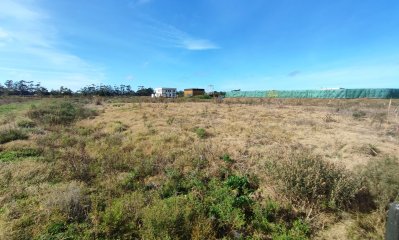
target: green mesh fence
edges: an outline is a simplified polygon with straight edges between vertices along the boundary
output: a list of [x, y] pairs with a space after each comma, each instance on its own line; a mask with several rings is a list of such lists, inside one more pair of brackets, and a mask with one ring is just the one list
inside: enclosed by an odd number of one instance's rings
[[278, 90], [264, 91], [237, 91], [227, 92], [226, 95], [227, 98], [330, 98], [343, 99], [366, 98], [375, 98], [384, 99], [395, 98], [399, 98], [399, 89], [337, 89], [335, 90], [302, 90], [282, 91]]

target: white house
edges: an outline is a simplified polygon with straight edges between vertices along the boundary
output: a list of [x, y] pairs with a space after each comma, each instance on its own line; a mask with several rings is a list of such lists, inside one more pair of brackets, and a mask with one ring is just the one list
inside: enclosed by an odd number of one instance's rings
[[177, 89], [175, 88], [166, 88], [162, 87], [164, 88], [155, 88], [155, 92], [154, 96], [157, 97], [173, 98], [177, 97]]

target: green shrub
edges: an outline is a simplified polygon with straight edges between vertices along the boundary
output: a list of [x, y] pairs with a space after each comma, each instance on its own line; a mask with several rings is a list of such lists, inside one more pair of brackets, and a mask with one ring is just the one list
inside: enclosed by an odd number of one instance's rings
[[244, 227], [246, 223], [244, 210], [236, 206], [236, 197], [234, 193], [228, 186], [224, 186], [217, 183], [218, 182], [213, 181], [210, 185], [210, 189], [205, 199], [205, 204], [208, 206], [210, 215], [215, 218], [218, 223], [218, 228], [240, 229]]
[[205, 129], [201, 128], [196, 128], [195, 131], [196, 135], [197, 133], [198, 138], [203, 139], [205, 139], [207, 136], [208, 135]]
[[123, 180], [121, 184], [121, 185], [123, 189], [132, 191], [139, 190], [145, 188], [144, 179], [146, 177], [145, 173], [141, 172], [136, 172], [138, 171], [134, 170], [128, 174]]
[[146, 208], [144, 209], [143, 218], [143, 222], [142, 239], [191, 239], [191, 234], [193, 230], [194, 222], [196, 215], [195, 207], [188, 196], [175, 196], [161, 200], [158, 200]]
[[234, 163], [234, 160], [232, 159], [231, 158], [228, 154], [224, 154], [221, 158], [224, 162], [229, 163]]
[[86, 231], [85, 231], [88, 227], [86, 224], [68, 223], [64, 221], [57, 220], [57, 221], [52, 222], [48, 225], [45, 233], [43, 233], [34, 239], [41, 240], [49, 240], [78, 239], [93, 239], [93, 237]]
[[128, 128], [128, 126], [119, 121], [118, 120], [115, 124], [114, 128], [114, 132], [120, 132], [118, 133], [126, 131]]
[[95, 111], [85, 108], [73, 103], [69, 102], [55, 102], [48, 105], [43, 105], [37, 106], [33, 105], [28, 113], [29, 117], [41, 123], [51, 125], [69, 125], [77, 120], [86, 118], [95, 115]]
[[183, 175], [178, 173], [178, 174], [173, 175], [168, 177], [168, 178], [164, 183], [162, 186], [161, 190], [160, 195], [162, 198], [167, 198], [176, 195], [185, 194], [188, 192], [188, 188], [185, 186], [186, 182]]
[[135, 192], [121, 198], [113, 200], [110, 205], [106, 207], [104, 212], [102, 212], [100, 216], [101, 222], [100, 226], [102, 234], [108, 239], [138, 239], [139, 237], [140, 223], [142, 218], [142, 214], [145, 202], [144, 197], [142, 194]]
[[7, 129], [5, 130], [1, 130], [0, 133], [0, 144], [6, 143], [9, 142], [16, 140], [23, 140], [28, 139], [28, 135], [25, 134], [22, 130], [16, 129]]
[[33, 128], [37, 125], [36, 124], [35, 122], [28, 119], [23, 119], [25, 120], [21, 120], [17, 122], [17, 126], [23, 128]]
[[269, 161], [267, 165], [272, 178], [276, 181], [280, 191], [296, 203], [306, 203], [318, 206], [322, 209], [338, 209], [350, 207], [355, 200], [357, 195], [362, 188], [361, 181], [352, 173], [340, 166], [319, 158], [318, 156], [313, 156], [307, 153], [297, 153], [295, 156], [293, 153], [290, 159], [282, 159], [274, 161]]
[[288, 229], [283, 225], [278, 225], [277, 228], [273, 234], [273, 239], [280, 240], [304, 240], [309, 239], [308, 237], [310, 233], [310, 226], [301, 220], [299, 219], [294, 221], [293, 226], [289, 229]]
[[207, 206], [209, 206], [209, 213], [217, 219], [219, 228], [241, 229], [247, 224], [246, 220], [252, 216], [252, 207], [254, 203], [250, 195], [252, 193], [256, 190], [257, 186], [256, 184], [251, 184], [247, 177], [231, 175], [223, 184], [216, 180], [212, 180], [209, 185], [209, 189], [205, 201]]

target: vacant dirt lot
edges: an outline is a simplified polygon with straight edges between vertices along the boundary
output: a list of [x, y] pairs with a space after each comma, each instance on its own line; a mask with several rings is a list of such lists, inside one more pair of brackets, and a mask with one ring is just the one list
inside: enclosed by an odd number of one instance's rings
[[239, 235], [260, 239], [383, 239], [387, 204], [397, 198], [399, 183], [398, 174], [399, 136], [398, 101], [380, 100], [331, 100], [227, 99], [220, 101], [194, 99], [157, 100], [148, 98], [82, 98], [46, 99], [6, 101], [0, 108], [0, 239], [80, 239], [158, 239], [166, 237], [173, 239], [230, 239]]
[[[173, 136], [188, 140], [187, 144], [197, 141], [205, 141], [232, 154], [234, 158], [244, 161], [258, 161], [279, 152], [288, 146], [301, 145], [314, 151], [332, 162], [341, 163], [351, 169], [360, 164], [364, 164], [368, 161], [380, 155], [397, 155], [399, 151], [399, 119], [393, 103], [388, 117], [386, 109], [382, 107], [358, 106], [340, 109], [336, 106], [318, 106], [271, 104], [251, 104], [229, 103], [217, 104], [210, 102], [198, 102], [176, 103], [171, 102], [167, 103], [130, 103], [108, 104], [100, 108], [105, 112], [93, 120], [84, 120], [79, 124], [91, 126], [108, 126], [111, 132], [115, 123], [119, 122], [126, 126], [130, 132], [132, 137], [150, 134], [149, 139]], [[198, 140], [195, 136], [195, 128], [204, 128], [207, 135], [206, 140]], [[374, 103], [379, 103], [387, 108], [390, 100], [375, 100]]]

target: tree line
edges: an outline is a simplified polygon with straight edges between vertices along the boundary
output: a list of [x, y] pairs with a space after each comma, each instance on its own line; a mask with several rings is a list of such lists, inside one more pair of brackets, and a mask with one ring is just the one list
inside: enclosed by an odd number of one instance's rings
[[53, 89], [49, 91], [48, 89], [42, 86], [40, 82], [29, 81], [21, 80], [20, 81], [6, 80], [3, 86], [0, 82], [0, 95], [30, 96], [70, 96], [75, 95], [92, 96], [96, 95], [97, 96], [151, 96], [155, 91], [151, 88], [147, 88], [140, 86], [138, 90], [134, 91], [130, 85], [125, 85], [123, 84], [118, 86], [104, 85], [95, 85], [93, 84], [82, 88], [76, 91], [72, 91], [72, 90], [66, 87], [62, 86], [58, 89]]

